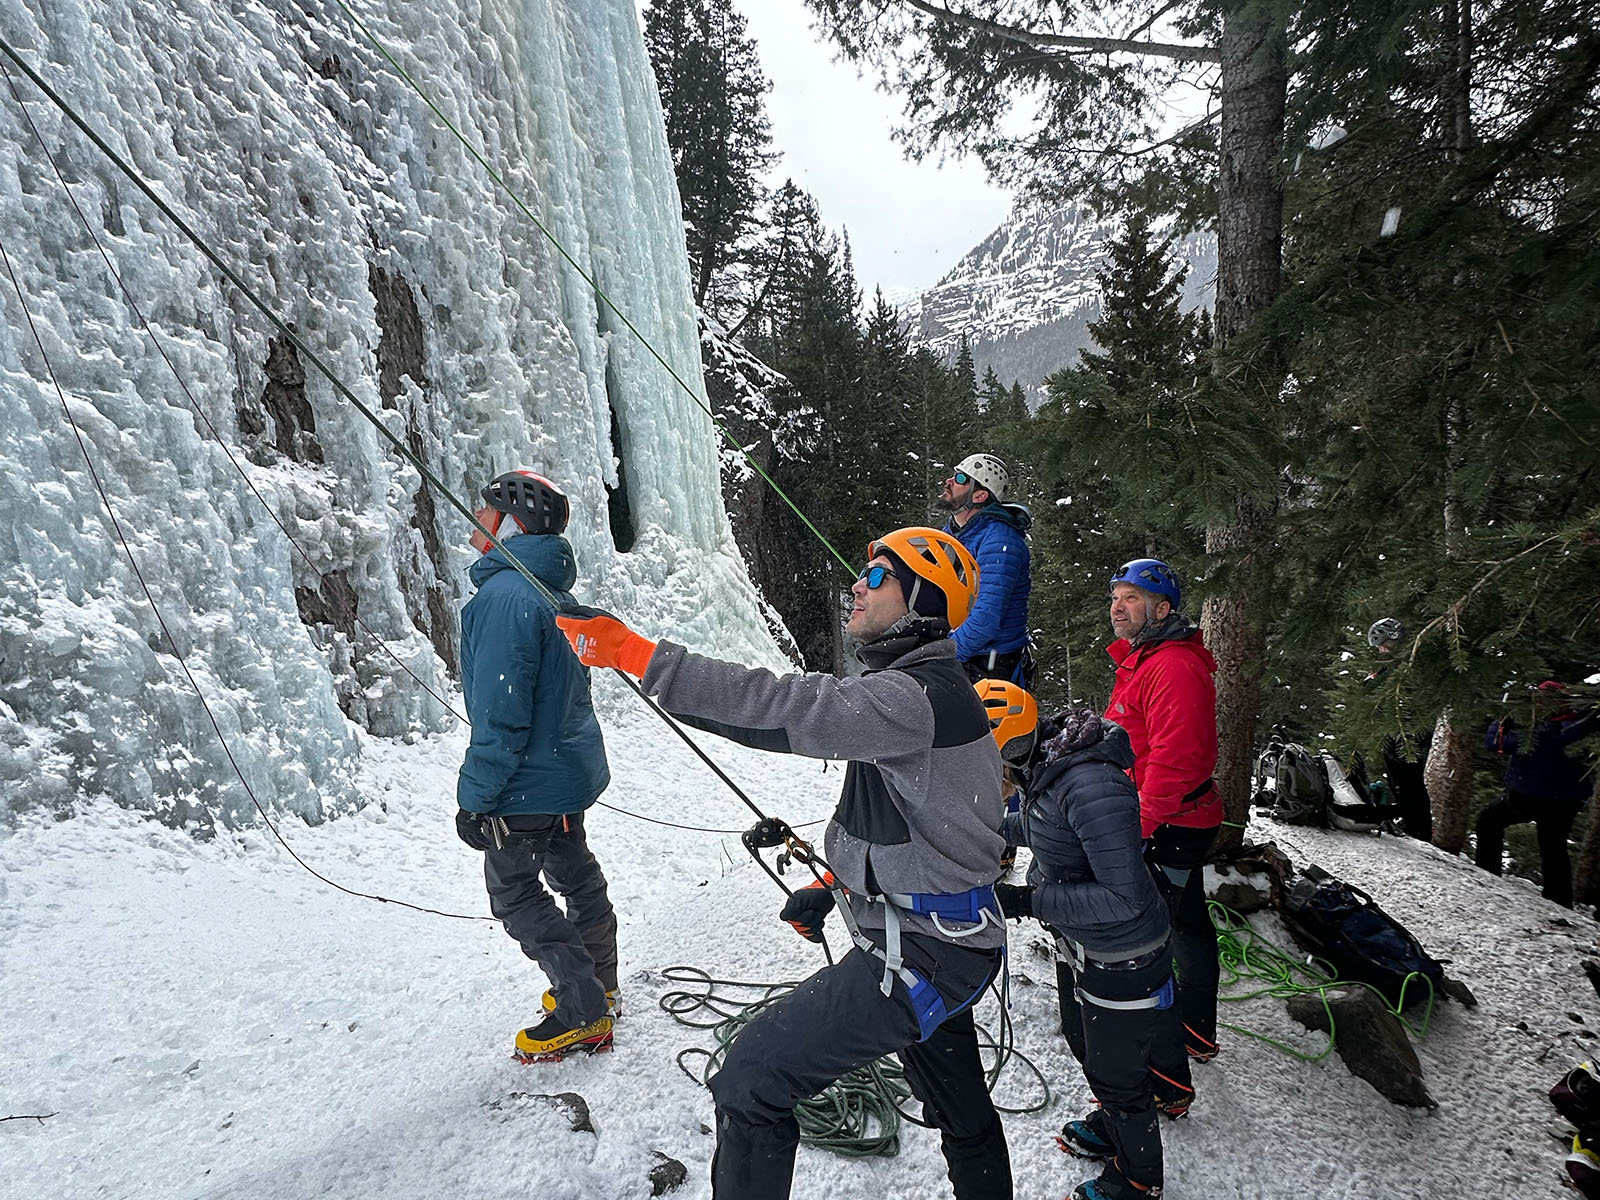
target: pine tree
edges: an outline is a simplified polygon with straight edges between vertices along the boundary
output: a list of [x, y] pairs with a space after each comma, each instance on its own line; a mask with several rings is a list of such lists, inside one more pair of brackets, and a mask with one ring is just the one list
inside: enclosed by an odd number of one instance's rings
[[769, 88], [744, 19], [728, 0], [653, 0], [644, 11], [645, 39], [661, 100], [683, 210], [696, 304], [730, 325], [737, 322], [740, 298], [748, 299], [747, 267], [765, 196], [761, 178], [774, 159], [764, 101]]
[[1088, 331], [1099, 350], [1085, 349], [1080, 354], [1080, 368], [1098, 374], [1118, 397], [1129, 398], [1141, 394], [1164, 400], [1194, 372], [1195, 319], [1180, 312], [1179, 302], [1188, 267], [1175, 265], [1171, 237], [1153, 243], [1148, 212], [1137, 210], [1130, 214], [1123, 234], [1109, 243], [1109, 261], [1095, 276], [1101, 296], [1101, 316], [1088, 324]]

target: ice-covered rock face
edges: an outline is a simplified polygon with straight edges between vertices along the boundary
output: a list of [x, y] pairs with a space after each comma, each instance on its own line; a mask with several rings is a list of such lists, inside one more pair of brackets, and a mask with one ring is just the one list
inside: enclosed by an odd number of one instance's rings
[[[403, 666], [441, 694], [451, 688], [470, 530], [373, 429], [32, 84], [7, 63], [15, 93], [0, 87], [0, 233], [23, 296], [0, 274], [0, 814], [96, 793], [179, 820], [246, 820], [250, 806], [141, 589], [88, 473], [47, 359], [170, 633], [261, 801], [315, 819], [356, 802], [348, 784], [360, 726], [381, 736], [441, 727], [452, 719]], [[646, 631], [770, 663], [774, 654], [720, 502], [716, 439], [706, 416], [331, 1], [0, 0], [0, 34], [98, 129], [374, 412], [468, 505], [493, 473], [525, 465], [549, 474], [569, 490], [581, 596], [620, 610]], [[698, 395], [704, 396], [675, 182], [632, 0], [418, 0], [358, 9], [404, 66]], [[174, 365], [170, 370], [94, 246], [99, 238]], [[246, 475], [311, 562], [298, 553], [245, 482]], [[90, 227], [78, 218], [45, 152], [53, 155]]]

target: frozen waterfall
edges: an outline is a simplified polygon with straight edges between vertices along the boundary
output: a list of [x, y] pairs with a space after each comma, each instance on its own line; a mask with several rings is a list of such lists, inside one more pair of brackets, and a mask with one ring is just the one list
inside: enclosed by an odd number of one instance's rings
[[[468, 563], [467, 527], [206, 260], [7, 59], [11, 83], [0, 91], [0, 236], [23, 293], [0, 273], [0, 814], [99, 793], [180, 822], [248, 820], [249, 804], [156, 622], [97, 497], [46, 364], [47, 358], [164, 617], [258, 796], [312, 820], [355, 804], [349, 779], [361, 737], [441, 728], [451, 718], [397, 663], [447, 693]], [[720, 500], [717, 444], [710, 422], [331, 0], [0, 0], [0, 35], [78, 110], [457, 495], [469, 501], [494, 472], [529, 465], [561, 481], [572, 496], [581, 595], [627, 614], [646, 630], [749, 659], [776, 660]], [[704, 396], [676, 186], [633, 0], [354, 0], [351, 7], [700, 396]], [[209, 421], [315, 566], [296, 553], [200, 419], [94, 248], [98, 237]], [[76, 215], [46, 153], [55, 158], [94, 235]]]

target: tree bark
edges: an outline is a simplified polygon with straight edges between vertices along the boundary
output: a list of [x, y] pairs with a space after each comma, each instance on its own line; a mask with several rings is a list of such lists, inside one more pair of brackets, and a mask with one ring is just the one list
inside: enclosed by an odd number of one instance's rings
[[1600, 772], [1597, 772], [1589, 806], [1589, 819], [1587, 829], [1574, 866], [1574, 899], [1576, 903], [1595, 905], [1600, 902]]
[[1473, 728], [1459, 725], [1451, 709], [1446, 709], [1438, 718], [1424, 769], [1424, 783], [1430, 799], [1433, 818], [1433, 844], [1450, 853], [1459, 853], [1466, 848], [1472, 792], [1473, 757], [1477, 734]]
[[[1219, 346], [1243, 332], [1279, 296], [1282, 274], [1282, 183], [1280, 174], [1287, 76], [1284, 27], [1281, 19], [1246, 0], [1229, 5], [1224, 15], [1220, 96], [1218, 271], [1215, 319]], [[1226, 559], [1230, 567], [1226, 592], [1208, 598], [1202, 613], [1207, 642], [1217, 660], [1218, 765], [1216, 778], [1227, 820], [1242, 826], [1248, 819], [1251, 773], [1265, 649], [1264, 615], [1260, 603], [1266, 556], [1274, 540], [1272, 511], [1248, 497], [1241, 497], [1229, 516], [1207, 528], [1206, 552]], [[1277, 395], [1277, 379], [1252, 376], [1248, 384], [1265, 418]], [[1241, 829], [1224, 827], [1217, 848], [1226, 850], [1241, 842]]]

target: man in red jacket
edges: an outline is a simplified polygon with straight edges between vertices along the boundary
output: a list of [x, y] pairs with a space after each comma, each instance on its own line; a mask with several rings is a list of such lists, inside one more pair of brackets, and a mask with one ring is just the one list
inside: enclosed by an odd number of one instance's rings
[[1212, 778], [1217, 758], [1214, 673], [1217, 666], [1196, 625], [1179, 611], [1182, 591], [1175, 571], [1159, 559], [1136, 559], [1122, 566], [1111, 578], [1110, 620], [1117, 639], [1107, 649], [1116, 666], [1116, 681], [1104, 716], [1127, 730], [1136, 757], [1132, 775], [1139, 794], [1146, 855], [1171, 911], [1181, 1034], [1191, 1059], [1202, 1062], [1216, 1056], [1217, 935], [1210, 921], [1203, 884], [1203, 864], [1223, 819], [1222, 803]]

